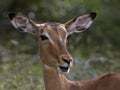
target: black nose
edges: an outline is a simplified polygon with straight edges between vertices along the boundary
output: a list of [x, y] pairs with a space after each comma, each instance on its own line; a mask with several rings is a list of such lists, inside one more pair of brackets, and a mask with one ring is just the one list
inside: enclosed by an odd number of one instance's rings
[[62, 58], [63, 61], [69, 64], [71, 64], [69, 63], [73, 60], [71, 59], [66, 59]]

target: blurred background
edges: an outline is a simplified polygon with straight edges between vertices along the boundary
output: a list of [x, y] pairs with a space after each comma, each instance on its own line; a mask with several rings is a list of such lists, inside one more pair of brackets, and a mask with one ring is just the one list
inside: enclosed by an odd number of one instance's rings
[[48, 22], [57, 22], [64, 23], [68, 20], [74, 17], [85, 14], [91, 12], [96, 12], [97, 16], [94, 22], [90, 28], [84, 32], [77, 34], [71, 35], [69, 38], [69, 50], [71, 53], [74, 59], [74, 65], [72, 69], [69, 74], [66, 74], [67, 77], [72, 80], [85, 80], [96, 77], [102, 74], [109, 72], [120, 72], [120, 10], [120, 0], [31, 0], [27, 1], [23, 0], [0, 0], [0, 90], [44, 90], [44, 86], [41, 68], [41, 64], [38, 53], [38, 45], [37, 40], [34, 36], [24, 33], [22, 33], [16, 30], [15, 29], [10, 22], [7, 16], [8, 12], [20, 12], [24, 14], [26, 16], [39, 23]]

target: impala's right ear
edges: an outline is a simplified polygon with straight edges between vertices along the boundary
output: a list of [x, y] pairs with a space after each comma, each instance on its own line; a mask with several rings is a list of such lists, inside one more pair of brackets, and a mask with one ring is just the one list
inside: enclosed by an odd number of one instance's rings
[[13, 13], [9, 13], [8, 15], [13, 26], [17, 29], [18, 29], [23, 32], [27, 32], [33, 34], [35, 33], [35, 27], [37, 27], [37, 24], [36, 24], [31, 20], [27, 18], [20, 14]]

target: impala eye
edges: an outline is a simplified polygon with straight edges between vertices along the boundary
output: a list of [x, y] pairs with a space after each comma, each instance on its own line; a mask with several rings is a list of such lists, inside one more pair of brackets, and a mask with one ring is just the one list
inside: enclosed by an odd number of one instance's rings
[[47, 38], [45, 35], [41, 35], [40, 37], [42, 41], [47, 40], [48, 40], [48, 36]]

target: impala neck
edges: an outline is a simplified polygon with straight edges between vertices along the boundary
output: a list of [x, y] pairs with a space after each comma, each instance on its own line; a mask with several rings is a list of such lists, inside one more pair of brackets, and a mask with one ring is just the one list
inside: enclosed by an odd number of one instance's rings
[[97, 83], [96, 84], [97, 78], [85, 81], [77, 82], [79, 81], [70, 81], [66, 78], [64, 74], [60, 73], [56, 70], [51, 68], [46, 67], [48, 68], [45, 67], [47, 66], [43, 64], [42, 66], [43, 68], [44, 81], [45, 85], [45, 90], [90, 90], [91, 87], [91, 90], [95, 90], [96, 87], [95, 87]]
[[70, 83], [69, 82], [64, 75], [64, 74], [59, 73], [58, 71], [52, 68], [50, 68], [47, 66], [43, 64], [42, 68], [43, 66], [43, 73], [44, 77], [45, 85], [46, 90], [68, 90], [68, 89], [70, 85], [69, 86]]

